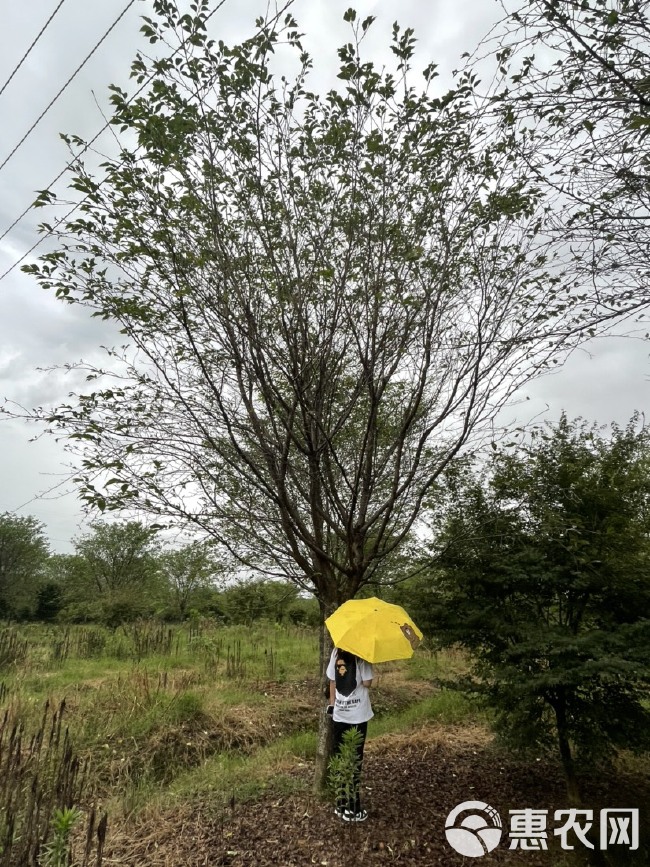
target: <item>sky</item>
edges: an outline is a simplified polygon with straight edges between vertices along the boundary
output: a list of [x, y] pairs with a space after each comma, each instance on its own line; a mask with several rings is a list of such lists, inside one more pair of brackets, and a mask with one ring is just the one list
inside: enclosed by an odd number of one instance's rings
[[[49, 187], [71, 158], [59, 134], [64, 132], [90, 139], [103, 127], [109, 114], [108, 84], [118, 84], [130, 93], [135, 89], [127, 74], [136, 50], [150, 50], [139, 31], [142, 15], [153, 16], [152, 0], [62, 0], [32, 0], [24, 4], [4, 3], [0, 12], [0, 89], [0, 143], [0, 217], [0, 236], [34, 200], [36, 191]], [[37, 225], [61, 212], [31, 209], [0, 241], [0, 308], [0, 399], [28, 408], [59, 404], [75, 386], [74, 375], [56, 368], [67, 363], [101, 358], [99, 347], [119, 342], [113, 327], [51, 297], [15, 265], [25, 255], [24, 264], [33, 261], [46, 244], [29, 253], [40, 237]], [[562, 369], [527, 386], [503, 417], [512, 426], [536, 420], [556, 420], [562, 411], [604, 425], [614, 422], [624, 425], [635, 411], [650, 414], [648, 343], [627, 337], [598, 338], [573, 353]], [[88, 520], [69, 482], [68, 460], [61, 442], [22, 421], [0, 418], [0, 511], [33, 516], [43, 523], [53, 551], [70, 552], [74, 538], [88, 531]], [[393, 21], [415, 28], [421, 57], [438, 63], [443, 86], [464, 51], [472, 50], [503, 13], [496, 0], [417, 0], [357, 1], [358, 16], [376, 15], [373, 31], [378, 44], [385, 44]], [[324, 82], [336, 65], [335, 48], [348, 36], [342, 16], [353, 0], [295, 0], [291, 8]], [[267, 4], [251, 0], [226, 0], [211, 21], [213, 36], [229, 41], [246, 36]], [[110, 133], [104, 133], [95, 143], [98, 162], [102, 153], [113, 154], [116, 146]], [[55, 15], [12, 79], [6, 81], [54, 10]], [[86, 63], [86, 58], [116, 20], [116, 24]], [[53, 104], [23, 141], [31, 126], [54, 99]], [[65, 176], [53, 188], [59, 193], [65, 193]]]

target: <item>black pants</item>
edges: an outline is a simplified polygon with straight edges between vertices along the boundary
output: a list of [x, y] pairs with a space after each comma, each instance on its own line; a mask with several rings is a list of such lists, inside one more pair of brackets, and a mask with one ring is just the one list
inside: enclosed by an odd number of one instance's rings
[[344, 722], [333, 721], [334, 745], [333, 754], [337, 755], [341, 749], [343, 734], [350, 729], [355, 729], [362, 735], [362, 739], [357, 747], [356, 753], [357, 759], [352, 793], [348, 799], [339, 799], [337, 803], [337, 807], [350, 810], [356, 813], [361, 810], [360, 791], [360, 780], [364, 748], [367, 731], [367, 722], [353, 724]]

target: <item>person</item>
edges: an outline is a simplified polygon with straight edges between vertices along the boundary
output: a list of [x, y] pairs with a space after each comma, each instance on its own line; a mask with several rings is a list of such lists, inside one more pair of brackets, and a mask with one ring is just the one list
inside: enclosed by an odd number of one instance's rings
[[329, 706], [327, 712], [332, 715], [334, 739], [334, 755], [339, 753], [345, 732], [355, 727], [362, 737], [357, 748], [357, 763], [352, 791], [349, 798], [339, 799], [336, 805], [335, 812], [338, 817], [349, 822], [363, 822], [368, 816], [367, 812], [362, 806], [360, 796], [360, 785], [361, 769], [368, 722], [373, 716], [369, 692], [374, 676], [373, 668], [370, 663], [351, 653], [335, 647], [332, 652], [326, 674], [329, 680]]

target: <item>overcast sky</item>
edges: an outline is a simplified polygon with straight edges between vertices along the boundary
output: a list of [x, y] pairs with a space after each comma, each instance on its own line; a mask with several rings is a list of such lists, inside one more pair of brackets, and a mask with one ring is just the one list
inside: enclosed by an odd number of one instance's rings
[[[153, 15], [151, 0], [135, 0], [124, 16], [0, 172], [0, 236], [33, 200], [35, 191], [48, 187], [71, 158], [58, 134], [65, 131], [89, 140], [103, 127], [108, 112], [107, 87], [111, 82], [133, 92], [128, 78], [129, 66], [138, 47], [148, 50], [139, 33], [141, 15]], [[98, 357], [98, 345], [116, 343], [112, 327], [50, 297], [17, 268], [0, 281], [0, 397], [30, 407], [61, 402], [73, 384], [61, 371], [48, 374], [37, 369]], [[415, 28], [423, 61], [439, 63], [443, 83], [463, 52], [472, 49], [500, 15], [499, 3], [487, 0], [387, 0], [352, 4], [351, 0], [295, 0], [292, 9], [322, 75], [336, 67], [336, 48], [348, 35], [341, 17], [350, 4], [363, 16], [376, 15], [375, 38], [385, 45], [393, 20]], [[562, 411], [600, 423], [626, 422], [634, 411], [650, 412], [648, 344], [626, 338], [605, 338], [577, 351], [559, 373], [541, 379], [529, 386], [509, 413], [514, 423], [526, 423], [534, 417], [555, 420]], [[4, 162], [23, 136], [125, 8], [128, 0], [66, 0], [0, 97], [0, 163]], [[48, 436], [29, 442], [39, 431], [19, 422], [0, 420], [0, 510], [35, 516], [44, 523], [54, 551], [70, 552], [72, 537], [86, 531], [75, 492], [51, 491], [67, 477], [63, 447]], [[0, 15], [0, 89], [4, 84], [58, 4], [58, 0], [32, 0], [28, 3], [3, 3]], [[211, 21], [214, 36], [228, 41], [245, 35], [267, 5], [253, 0], [227, 0]], [[38, 241], [37, 223], [55, 216], [50, 211], [31, 211], [0, 242], [0, 275], [13, 265]], [[107, 133], [97, 140], [96, 149], [110, 154], [116, 147]], [[64, 179], [54, 189], [64, 191]]]

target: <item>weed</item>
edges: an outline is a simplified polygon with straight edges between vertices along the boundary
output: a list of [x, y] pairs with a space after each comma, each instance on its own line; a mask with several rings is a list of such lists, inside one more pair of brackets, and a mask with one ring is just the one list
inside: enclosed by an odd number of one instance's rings
[[[53, 859], [62, 857], [63, 850], [67, 851], [69, 832], [78, 816], [75, 807], [83, 798], [88, 782], [88, 765], [75, 756], [67, 727], [63, 728], [62, 722], [65, 710], [64, 701], [54, 711], [46, 701], [40, 723], [36, 731], [30, 736], [23, 721], [15, 719], [10, 708], [6, 710], [0, 724], [0, 816], [2, 816], [0, 844], [0, 867], [19, 864], [23, 867], [37, 867], [40, 853], [45, 853], [47, 867], [57, 867], [67, 862]], [[88, 863], [94, 845], [91, 834], [84, 863]], [[96, 865], [101, 865], [101, 853], [98, 849]]]
[[203, 718], [204, 714], [203, 700], [201, 696], [194, 692], [183, 692], [176, 695], [170, 704], [170, 714], [172, 721], [178, 724], [188, 724], [196, 722]]
[[50, 650], [52, 659], [59, 662], [63, 662], [71, 657], [82, 659], [100, 658], [106, 649], [107, 637], [105, 630], [95, 627], [84, 627], [71, 630], [68, 626], [63, 634], [54, 632], [50, 640]]
[[344, 732], [339, 750], [330, 760], [328, 765], [329, 773], [328, 781], [338, 807], [345, 808], [355, 803], [359, 782], [360, 764], [358, 756], [358, 751], [364, 740], [364, 735], [354, 727]]
[[74, 826], [82, 816], [81, 811], [75, 807], [69, 808], [55, 809], [51, 822], [52, 838], [43, 846], [40, 862], [41, 867], [68, 867], [71, 861], [70, 842], [70, 836]]
[[161, 624], [144, 621], [139, 621], [132, 624], [125, 630], [133, 642], [135, 659], [139, 661], [145, 657], [152, 655], [170, 655], [173, 645], [174, 630]]
[[235, 678], [239, 680], [244, 680], [246, 672], [246, 666], [242, 659], [242, 647], [241, 640], [235, 640], [231, 655], [231, 648], [228, 644], [226, 655], [226, 676], [230, 678]]

